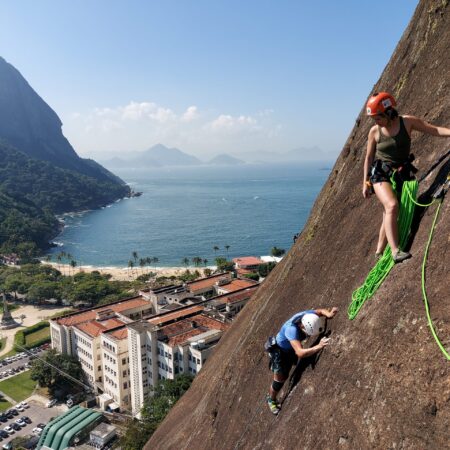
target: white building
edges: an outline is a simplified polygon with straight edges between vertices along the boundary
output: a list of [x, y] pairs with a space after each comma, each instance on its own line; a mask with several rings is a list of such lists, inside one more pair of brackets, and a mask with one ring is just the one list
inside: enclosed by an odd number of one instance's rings
[[195, 375], [199, 372], [228, 325], [204, 314], [204, 306], [192, 306], [143, 321], [128, 324], [128, 345], [130, 352], [131, 407], [133, 414], [137, 414], [143, 406], [144, 400], [148, 397], [151, 387], [155, 386], [161, 379], [174, 379], [178, 374], [185, 373]]

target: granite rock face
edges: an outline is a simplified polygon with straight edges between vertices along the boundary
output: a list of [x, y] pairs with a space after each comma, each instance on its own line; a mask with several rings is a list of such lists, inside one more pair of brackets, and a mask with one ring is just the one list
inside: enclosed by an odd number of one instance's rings
[[[428, 329], [421, 292], [421, 265], [436, 206], [418, 212], [410, 243], [413, 258], [395, 267], [373, 298], [366, 303], [354, 321], [348, 320], [346, 312], [353, 290], [360, 286], [374, 263], [374, 254], [382, 210], [375, 198], [362, 199], [361, 189], [366, 140], [371, 123], [364, 115], [365, 99], [361, 99], [361, 113], [316, 203], [300, 237], [281, 263], [274, 270], [223, 338], [190, 389], [176, 405], [147, 444], [146, 450], [163, 449], [439, 449], [450, 448], [448, 425], [450, 421], [450, 364], [439, 350]], [[387, 90], [397, 96], [399, 113], [416, 115], [438, 125], [450, 126], [450, 9], [448, 1], [422, 0], [387, 66], [372, 91]], [[263, 403], [271, 378], [262, 344], [292, 313], [312, 307], [328, 307], [338, 305], [342, 311], [329, 324], [332, 342], [321, 354], [315, 364], [306, 367], [299, 381], [284, 402], [282, 411], [276, 419]], [[450, 193], [442, 205], [427, 263], [426, 284], [432, 317], [442, 342], [450, 351]], [[414, 134], [412, 144], [420, 177], [426, 175], [419, 188], [420, 199], [425, 199], [445, 177], [450, 169], [449, 157], [432, 170], [434, 163], [450, 149], [450, 139]]]

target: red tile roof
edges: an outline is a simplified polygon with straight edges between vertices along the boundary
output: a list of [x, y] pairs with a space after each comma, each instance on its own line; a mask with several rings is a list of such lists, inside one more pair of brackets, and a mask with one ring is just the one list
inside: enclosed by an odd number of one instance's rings
[[76, 328], [92, 337], [97, 337], [103, 332], [125, 324], [124, 322], [116, 318], [112, 318], [107, 320], [102, 321], [92, 320], [88, 322], [85, 322], [75, 325]]
[[118, 340], [122, 340], [127, 338], [128, 334], [128, 329], [125, 327], [118, 330], [113, 331], [109, 333], [108, 334], [112, 336]]
[[251, 256], [247, 257], [234, 258], [232, 261], [237, 264], [247, 266], [251, 266], [255, 265], [264, 264], [264, 261], [257, 257]]
[[224, 331], [228, 329], [229, 325], [212, 318], [206, 316], [202, 314], [197, 315], [173, 324], [170, 324], [161, 328], [161, 333], [168, 338], [167, 344], [171, 346], [180, 345], [185, 342], [190, 338], [210, 330], [217, 330]]
[[233, 280], [229, 283], [219, 286], [218, 288], [225, 291], [229, 292], [233, 292], [238, 290], [255, 286], [257, 282], [250, 280], [234, 279], [236, 280]]
[[116, 303], [111, 304], [100, 307], [93, 308], [82, 312], [69, 315], [55, 320], [59, 325], [72, 326], [95, 319], [98, 312], [110, 309], [118, 313], [123, 313], [130, 309], [132, 309], [140, 306], [149, 305], [150, 307], [150, 302], [140, 296], [134, 298]]
[[210, 277], [191, 282], [187, 283], [187, 286], [190, 291], [193, 292], [197, 291], [210, 287], [212, 288], [219, 280], [225, 278], [230, 279], [231, 275], [227, 273], [224, 273], [216, 275]]
[[161, 325], [165, 323], [191, 315], [195, 313], [198, 313], [204, 310], [204, 306], [193, 306], [191, 307], [163, 315], [148, 319], [147, 322], [148, 322], [154, 325]]

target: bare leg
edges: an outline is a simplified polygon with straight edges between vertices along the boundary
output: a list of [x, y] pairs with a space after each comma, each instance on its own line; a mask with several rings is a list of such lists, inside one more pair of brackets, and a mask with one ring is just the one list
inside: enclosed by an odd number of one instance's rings
[[381, 255], [384, 251], [388, 242], [387, 241], [385, 229], [385, 213], [383, 210], [383, 218], [379, 233], [379, 237], [378, 240], [376, 253]]
[[[280, 391], [274, 391], [271, 384], [269, 391], [270, 396], [274, 402], [277, 398], [277, 394], [278, 395]], [[274, 374], [274, 380], [279, 382], [283, 382], [287, 379], [281, 374]]]
[[384, 221], [383, 219], [384, 228], [387, 240], [391, 248], [392, 253], [394, 254], [399, 250], [398, 243], [398, 227], [397, 223], [398, 213], [398, 201], [390, 183], [386, 182], [379, 183], [375, 183], [373, 187], [377, 197], [384, 207]]

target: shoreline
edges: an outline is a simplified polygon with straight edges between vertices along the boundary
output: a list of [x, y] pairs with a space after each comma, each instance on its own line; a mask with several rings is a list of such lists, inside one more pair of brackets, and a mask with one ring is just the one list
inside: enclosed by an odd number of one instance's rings
[[102, 274], [111, 274], [111, 280], [118, 281], [133, 281], [139, 276], [153, 271], [158, 276], [177, 276], [182, 274], [187, 270], [193, 271], [198, 270], [201, 274], [204, 269], [216, 270], [217, 266], [202, 266], [198, 267], [194, 266], [180, 267], [182, 266], [160, 267], [155, 267], [149, 266], [128, 268], [130, 267], [104, 266], [93, 266], [89, 265], [72, 267], [70, 264], [62, 264], [55, 262], [40, 260], [41, 264], [50, 266], [60, 271], [64, 275], [73, 275], [81, 272], [90, 273], [94, 271], [98, 271]]

